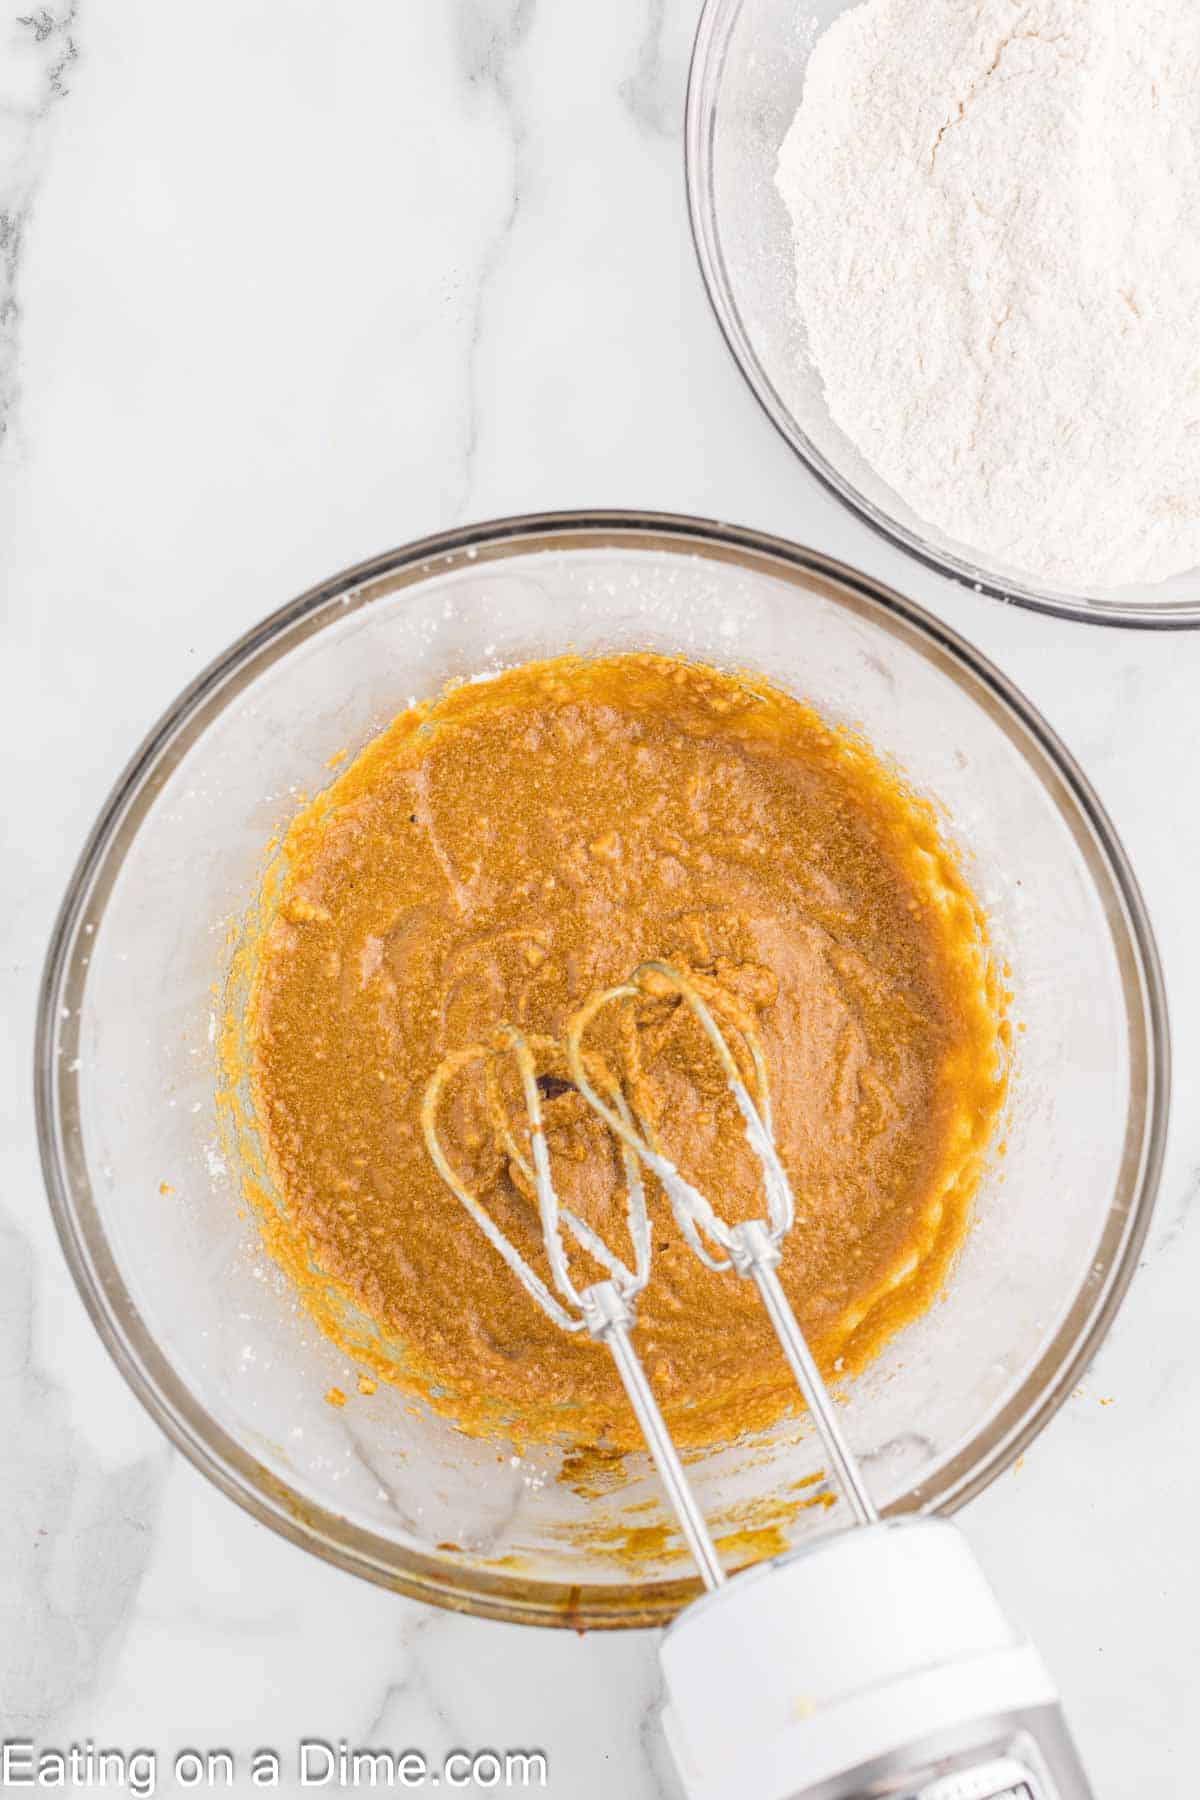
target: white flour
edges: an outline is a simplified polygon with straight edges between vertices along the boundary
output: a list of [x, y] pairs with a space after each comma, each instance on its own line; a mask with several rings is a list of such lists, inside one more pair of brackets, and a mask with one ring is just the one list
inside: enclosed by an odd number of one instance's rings
[[1002, 565], [1065, 588], [1153, 580], [1200, 565], [1200, 0], [870, 0], [842, 16], [819, 41], [808, 68], [801, 106], [780, 153], [777, 181], [795, 227], [797, 297], [833, 418], [920, 518]]

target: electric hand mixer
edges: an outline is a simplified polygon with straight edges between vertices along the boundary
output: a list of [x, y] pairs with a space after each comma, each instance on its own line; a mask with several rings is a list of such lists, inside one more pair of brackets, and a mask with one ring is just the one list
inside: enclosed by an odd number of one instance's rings
[[[1006, 1620], [962, 1536], [936, 1519], [881, 1521], [775, 1270], [794, 1217], [794, 1199], [774, 1142], [767, 1068], [753, 1021], [711, 979], [650, 961], [619, 986], [595, 995], [569, 1020], [563, 1043], [501, 1025], [490, 1042], [448, 1056], [427, 1087], [421, 1121], [437, 1171], [538, 1305], [565, 1332], [585, 1330], [608, 1347], [707, 1593], [674, 1621], [660, 1649], [667, 1695], [662, 1722], [689, 1800], [1090, 1800], [1091, 1790], [1066, 1726], [1053, 1683], [1036, 1651]], [[642, 1167], [658, 1178], [685, 1243], [709, 1268], [754, 1281], [856, 1523], [727, 1580], [706, 1522], [631, 1340], [637, 1297], [649, 1279], [651, 1252]], [[600, 1055], [584, 1048], [584, 1033], [605, 1007], [648, 997], [688, 1006], [715, 1052], [762, 1172], [766, 1218], [730, 1225], [666, 1155], [654, 1125]], [[448, 1080], [470, 1064], [482, 1064], [489, 1112], [512, 1166], [535, 1195], [554, 1292], [531, 1267], [452, 1168], [438, 1135], [437, 1111]], [[574, 1087], [619, 1142], [624, 1172], [630, 1261], [623, 1260], [556, 1192], [543, 1122], [539, 1073]], [[528, 1150], [514, 1132], [501, 1089], [500, 1066], [513, 1059], [527, 1116]], [[607, 1272], [579, 1290], [570, 1276], [565, 1233]]]

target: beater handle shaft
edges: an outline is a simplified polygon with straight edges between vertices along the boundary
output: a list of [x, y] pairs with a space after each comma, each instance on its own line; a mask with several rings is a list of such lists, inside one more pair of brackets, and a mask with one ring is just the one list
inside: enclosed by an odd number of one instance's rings
[[600, 1281], [581, 1294], [585, 1318], [592, 1335], [607, 1344], [653, 1460], [683, 1534], [707, 1589], [712, 1592], [724, 1583], [725, 1576], [705, 1520], [630, 1337], [631, 1311], [612, 1282]]
[[734, 1228], [734, 1263], [740, 1274], [752, 1276], [796, 1382], [813, 1415], [825, 1449], [835, 1467], [840, 1484], [858, 1524], [878, 1523], [879, 1515], [866, 1488], [860, 1470], [843, 1435], [832, 1400], [777, 1275], [778, 1253], [761, 1223], [753, 1222]]

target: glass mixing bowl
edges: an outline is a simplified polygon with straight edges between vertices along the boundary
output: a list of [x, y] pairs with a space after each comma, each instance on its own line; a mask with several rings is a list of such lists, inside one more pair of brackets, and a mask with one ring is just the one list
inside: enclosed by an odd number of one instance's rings
[[982, 562], [978, 553], [922, 521], [865, 460], [830, 415], [793, 295], [791, 222], [773, 183], [778, 152], [800, 102], [808, 59], [818, 37], [855, 0], [707, 0], [697, 29], [689, 77], [685, 133], [688, 203], [699, 265], [722, 332], [752, 390], [783, 437], [827, 487], [879, 533], [935, 570], [990, 595], [1048, 613], [1111, 625], [1167, 628], [1200, 627], [1200, 569], [1143, 587], [1088, 593], [1038, 589], [1016, 571]]
[[[42, 1158], [53, 1211], [71, 1269], [101, 1335], [133, 1389], [185, 1455], [259, 1519], [328, 1560], [429, 1601], [512, 1620], [573, 1625], [641, 1625], [666, 1619], [695, 1591], [686, 1562], [662, 1546], [658, 1490], [648, 1467], [581, 1469], [559, 1481], [559, 1455], [474, 1442], [398, 1390], [357, 1393], [352, 1365], [313, 1326], [263, 1252], [217, 1132], [213, 1041], [235, 925], [253, 892], [268, 844], [299, 799], [330, 781], [330, 755], [362, 746], [400, 707], [456, 678], [559, 652], [652, 648], [759, 670], [836, 720], [852, 723], [944, 809], [1011, 975], [1018, 1045], [1004, 1143], [978, 1192], [977, 1217], [943, 1301], [899, 1336], [852, 1386], [846, 1424], [875, 1494], [891, 1512], [953, 1507], [991, 1481], [1046, 1422], [1097, 1348], [1134, 1268], [1158, 1178], [1167, 1104], [1167, 1030], [1155, 948], [1137, 888], [1109, 822], [1063, 747], [1005, 678], [933, 617], [846, 568], [782, 541], [688, 519], [603, 513], [498, 522], [424, 541], [333, 578], [258, 625], [181, 694], [135, 755], [88, 840], [56, 925], [45, 971], [36, 1056]], [[693, 1465], [701, 1503], [736, 1558], [781, 1547], [840, 1518], [811, 1504], [822, 1463], [810, 1430], [796, 1420]], [[464, 1254], [492, 1254], [464, 1221]], [[350, 1397], [339, 1411], [322, 1398], [334, 1383]]]

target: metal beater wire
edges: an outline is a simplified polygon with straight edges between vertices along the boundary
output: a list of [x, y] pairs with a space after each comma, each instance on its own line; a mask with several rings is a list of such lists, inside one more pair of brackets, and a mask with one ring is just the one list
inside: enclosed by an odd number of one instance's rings
[[[632, 1299], [647, 1284], [650, 1262], [649, 1227], [640, 1165], [626, 1145], [621, 1146], [627, 1193], [626, 1220], [635, 1262], [631, 1270], [583, 1220], [560, 1202], [553, 1182], [545, 1138], [535, 1052], [551, 1060], [562, 1055], [554, 1040], [529, 1036], [509, 1024], [498, 1029], [491, 1044], [473, 1046], [445, 1057], [427, 1086], [420, 1114], [426, 1146], [439, 1174], [531, 1296], [563, 1330], [578, 1331], [586, 1322], [565, 1309], [462, 1181], [444, 1152], [437, 1129], [438, 1111], [446, 1084], [467, 1066], [482, 1062], [490, 1111], [506, 1151], [535, 1189], [543, 1238], [555, 1288], [568, 1306], [578, 1309], [583, 1304], [568, 1267], [562, 1227], [603, 1266], [625, 1300]], [[531, 1162], [518, 1144], [499, 1091], [497, 1063], [511, 1053], [520, 1079], [529, 1127]], [[611, 1090], [618, 1115], [628, 1116], [628, 1106], [618, 1087]]]
[[[632, 1342], [633, 1302], [649, 1277], [651, 1247], [639, 1160], [622, 1133], [621, 1151], [627, 1179], [627, 1220], [634, 1261], [632, 1268], [622, 1262], [588, 1225], [560, 1203], [554, 1187], [543, 1123], [535, 1051], [552, 1061], [562, 1053], [553, 1040], [528, 1037], [514, 1026], [504, 1025], [488, 1045], [476, 1045], [448, 1056], [433, 1074], [424, 1096], [420, 1117], [426, 1144], [438, 1173], [538, 1305], [565, 1331], [587, 1330], [609, 1350], [693, 1559], [710, 1592], [726, 1579], [703, 1515]], [[520, 1172], [534, 1183], [544, 1244], [562, 1305], [462, 1181], [446, 1156], [437, 1129], [437, 1113], [447, 1082], [461, 1070], [482, 1061], [488, 1106], [501, 1141]], [[529, 1126], [531, 1160], [525, 1156], [511, 1125], [499, 1086], [497, 1059], [509, 1054], [515, 1059]], [[578, 1291], [567, 1266], [562, 1227], [609, 1272], [607, 1278]], [[597, 1070], [597, 1078], [613, 1100], [612, 1114], [631, 1132], [632, 1120], [626, 1098], [605, 1070]]]
[[[618, 1000], [647, 997], [646, 977], [671, 988], [695, 1016], [717, 1056], [741, 1114], [747, 1140], [762, 1169], [767, 1205], [767, 1222], [772, 1241], [777, 1248], [795, 1220], [794, 1198], [773, 1141], [773, 1122], [766, 1062], [758, 1035], [748, 1023], [739, 1021], [736, 1027], [750, 1057], [754, 1075], [755, 1095], [749, 1093], [728, 1043], [694, 982], [666, 962], [650, 960], [637, 967], [629, 981], [592, 996], [568, 1022], [565, 1037], [568, 1066], [574, 1083], [592, 1107], [658, 1178], [666, 1192], [677, 1222], [693, 1251], [712, 1269], [722, 1272], [734, 1265], [732, 1229], [718, 1216], [708, 1199], [683, 1176], [661, 1148], [652, 1124], [638, 1114], [641, 1132], [605, 1104], [589, 1081], [584, 1061], [583, 1035], [600, 1011]], [[700, 1230], [728, 1254], [715, 1258], [699, 1240]]]
[[[709, 1268], [753, 1279], [800, 1392], [805, 1400], [858, 1523], [874, 1523], [879, 1516], [837, 1418], [836, 1409], [777, 1275], [782, 1242], [795, 1220], [794, 1196], [774, 1143], [766, 1062], [758, 1036], [747, 1021], [736, 1024], [751, 1060], [756, 1093], [751, 1097], [728, 1043], [694, 982], [671, 965], [655, 960], [641, 964], [628, 982], [591, 997], [567, 1024], [566, 1037], [567, 1060], [572, 1077], [586, 1100], [659, 1178], [686, 1242]], [[643, 1128], [641, 1134], [604, 1104], [589, 1081], [584, 1065], [583, 1034], [601, 1009], [618, 1000], [645, 997], [663, 984], [676, 993], [696, 1017], [719, 1060], [742, 1117], [748, 1141], [762, 1168], [767, 1207], [767, 1219], [732, 1226], [719, 1216], [707, 1198], [681, 1175], [657, 1143], [651, 1122], [634, 1112]], [[717, 1259], [701, 1244], [700, 1231], [728, 1253]]]
[[[709, 1589], [725, 1579], [710, 1534], [632, 1342], [633, 1303], [648, 1281], [651, 1249], [642, 1165], [658, 1178], [686, 1244], [708, 1268], [753, 1280], [857, 1521], [871, 1523], [879, 1517], [844, 1438], [833, 1402], [777, 1276], [782, 1242], [795, 1221], [794, 1197], [775, 1145], [766, 1058], [752, 1021], [731, 1001], [722, 1007], [709, 983], [718, 1010], [729, 1011], [750, 1066], [751, 1087], [696, 980], [667, 963], [655, 959], [639, 965], [629, 980], [591, 996], [567, 1023], [564, 1044], [503, 1024], [488, 1043], [450, 1054], [433, 1074], [425, 1093], [420, 1117], [427, 1147], [441, 1177], [530, 1295], [554, 1323], [570, 1333], [585, 1329], [608, 1346], [688, 1544]], [[665, 1153], [654, 1125], [637, 1107], [600, 1055], [584, 1048], [584, 1034], [605, 1007], [672, 995], [689, 1008], [716, 1055], [741, 1117], [746, 1138], [761, 1168], [767, 1217], [730, 1225]], [[626, 1182], [626, 1220], [634, 1263], [626, 1264], [585, 1220], [560, 1202], [553, 1179], [538, 1083], [538, 1060], [566, 1069], [573, 1087], [619, 1143]], [[555, 1295], [497, 1225], [451, 1165], [437, 1132], [438, 1111], [447, 1082], [474, 1063], [482, 1063], [486, 1102], [494, 1129], [515, 1170], [533, 1185]], [[500, 1064], [511, 1056], [518, 1074], [529, 1136], [527, 1155], [514, 1128], [500, 1084]], [[570, 1273], [564, 1231], [606, 1271], [606, 1278], [579, 1290]]]

